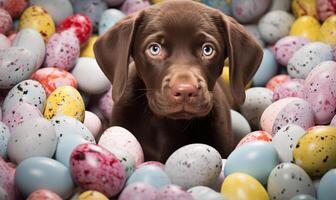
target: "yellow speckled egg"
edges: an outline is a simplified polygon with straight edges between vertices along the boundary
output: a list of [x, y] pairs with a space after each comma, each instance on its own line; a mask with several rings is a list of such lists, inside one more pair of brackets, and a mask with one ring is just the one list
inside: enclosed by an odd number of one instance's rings
[[319, 40], [326, 43], [333, 45], [335, 45], [336, 43], [336, 15], [334, 15], [326, 19], [322, 25], [319, 32], [318, 39]]
[[77, 200], [108, 200], [108, 198], [106, 196], [99, 192], [90, 190], [90, 191], [83, 192], [83, 193], [78, 196]]
[[226, 197], [229, 199], [236, 200], [268, 200], [269, 198], [267, 193], [263, 186], [254, 178], [253, 177], [243, 173], [233, 173], [225, 178], [221, 188], [221, 193]]
[[313, 41], [316, 41], [318, 37], [320, 26], [320, 22], [319, 24], [318, 20], [313, 17], [309, 16], [304, 16], [300, 17], [293, 23], [290, 31], [290, 35], [301, 36], [305, 37]]
[[318, 176], [323, 174], [328, 170], [336, 167], [336, 128], [329, 126], [316, 126], [307, 130], [307, 133], [300, 139], [293, 152], [294, 162], [305, 170], [309, 175], [314, 176]]
[[39, 32], [43, 37], [45, 41], [47, 41], [51, 35], [55, 33], [55, 25], [53, 20], [51, 16], [42, 8], [38, 6], [32, 6], [28, 8], [27, 8], [21, 16], [20, 18], [19, 25], [19, 29], [21, 30], [25, 28], [32, 28]]
[[316, 1], [317, 0], [293, 0], [292, 3], [292, 10], [296, 18], [297, 17], [305, 16], [308, 15], [317, 18]]
[[93, 50], [93, 46], [96, 41], [98, 37], [97, 35], [92, 35], [89, 39], [86, 45], [81, 50], [80, 57], [88, 57], [95, 58]]
[[59, 87], [50, 94], [47, 99], [44, 113], [44, 117], [48, 119], [50, 119], [58, 115], [65, 115], [73, 117], [77, 119], [82, 122], [84, 121], [85, 106], [82, 98], [79, 92], [74, 88], [70, 86], [62, 86], [60, 87]]

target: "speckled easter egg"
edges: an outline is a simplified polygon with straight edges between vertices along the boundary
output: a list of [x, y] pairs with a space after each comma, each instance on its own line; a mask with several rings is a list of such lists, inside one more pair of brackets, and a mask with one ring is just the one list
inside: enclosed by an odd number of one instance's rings
[[236, 111], [231, 109], [230, 112], [231, 117], [231, 121], [232, 133], [234, 134], [234, 138], [238, 143], [238, 141], [249, 133], [251, 132], [251, 128], [247, 120], [243, 115]]
[[94, 32], [98, 30], [99, 22], [102, 14], [108, 7], [107, 3], [103, 0], [74, 0], [73, 3], [75, 13], [79, 13], [87, 15], [90, 19], [92, 23], [93, 29]]
[[257, 19], [266, 12], [272, 2], [269, 0], [258, 0], [260, 1], [254, 0], [247, 1], [243, 0], [232, 0], [232, 13], [236, 20], [237, 20], [242, 23], [249, 23]]
[[162, 200], [193, 200], [193, 197], [187, 191], [183, 190], [180, 186], [171, 184], [172, 185], [167, 185], [161, 188], [157, 191], [157, 197], [155, 198]]
[[244, 25], [244, 26], [248, 32], [249, 33], [251, 34], [258, 43], [259, 45], [263, 47], [265, 46], [265, 42], [264, 42], [260, 32], [257, 25]]
[[65, 70], [57, 68], [51, 67], [46, 67], [48, 68], [43, 68], [39, 69], [32, 74], [31, 79], [36, 80], [42, 85], [48, 97], [56, 88], [57, 88], [61, 86], [67, 86], [65, 85], [71, 86], [75, 88], [77, 88], [77, 82], [74, 76], [70, 73]]
[[285, 36], [289, 33], [291, 26], [294, 21], [294, 16], [293, 16], [287, 12], [280, 10], [273, 10], [275, 11], [271, 11], [266, 14], [259, 20], [258, 25], [259, 30], [264, 41], [265, 41], [269, 43], [273, 43]]
[[68, 16], [72, 15], [73, 13], [73, 9], [71, 4], [69, 0], [47, 0], [49, 1], [41, 0], [30, 0], [30, 5], [34, 5], [39, 6], [46, 10], [52, 17], [56, 24], [60, 22]]
[[267, 88], [273, 91], [274, 91], [275, 88], [280, 85], [290, 80], [291, 79], [289, 75], [285, 74], [281, 74], [277, 75], [272, 78], [267, 82], [266, 87]]
[[99, 108], [101, 111], [104, 117], [109, 120], [111, 119], [112, 115], [113, 103], [114, 105], [112, 98], [112, 87], [110, 87], [110, 88], [104, 95], [103, 94], [99, 100], [98, 104]]
[[76, 147], [73, 151], [71, 155], [70, 162], [70, 167], [74, 181], [78, 185], [84, 189], [91, 190], [96, 190], [102, 193], [108, 197], [111, 197], [119, 193], [122, 188], [125, 181], [125, 172], [122, 166], [117, 157], [104, 148], [100, 146], [93, 144], [82, 144]]
[[94, 113], [90, 111], [85, 111], [85, 118], [83, 123], [88, 129], [92, 134], [94, 138], [97, 138], [101, 135], [99, 135], [102, 129], [102, 123], [99, 117]]
[[76, 35], [79, 40], [80, 46], [84, 46], [90, 37], [92, 33], [92, 24], [90, 19], [88, 16], [81, 14], [77, 14], [69, 16], [59, 23], [58, 27], [57, 28], [58, 32], [63, 31], [69, 29], [73, 29]]
[[304, 82], [306, 82], [302, 79], [292, 79], [278, 86], [274, 89], [273, 100], [273, 101], [277, 101], [277, 100], [289, 97], [295, 97], [304, 98], [304, 93], [305, 95], [304, 88]]
[[8, 11], [13, 18], [15, 17], [19, 17], [27, 6], [28, 4], [29, 3], [25, 0], [1, 0], [0, 3], [0, 7]]
[[10, 133], [9, 129], [4, 123], [0, 121], [0, 158], [6, 159], [7, 157], [7, 148], [10, 135]]
[[314, 113], [310, 104], [306, 101], [302, 99], [295, 97], [289, 97], [277, 101], [273, 103], [268, 107], [266, 109], [262, 114], [260, 122], [262, 130], [266, 131], [274, 136], [277, 131], [287, 124], [292, 123], [300, 126], [306, 130], [314, 125]]
[[335, 181], [336, 181], [336, 169], [332, 169], [323, 175], [323, 176], [320, 181], [320, 183], [317, 192], [317, 196], [319, 200], [327, 200], [335, 198], [336, 192], [333, 186]]
[[29, 28], [25, 28], [21, 30], [20, 30], [15, 37], [12, 43], [12, 46], [15, 46], [24, 48], [31, 51], [31, 52], [35, 54], [36, 58], [36, 64], [35, 69], [38, 69], [42, 64], [44, 60], [46, 51], [45, 46], [45, 44], [43, 38], [40, 33], [35, 30], [36, 29]]
[[171, 179], [173, 184], [176, 184], [183, 187], [187, 189], [194, 186], [200, 185], [209, 186], [213, 185], [216, 181], [220, 173], [222, 166], [222, 160], [220, 155], [217, 150], [210, 146], [203, 144], [191, 144], [182, 147], [175, 151], [168, 159], [165, 164], [165, 171]]
[[331, 46], [327, 44], [320, 42], [313, 42], [306, 45], [295, 52], [292, 57], [289, 61], [287, 67], [288, 72], [291, 77], [304, 79], [309, 74], [312, 69], [320, 63], [324, 61], [331, 60], [333, 59], [333, 52]]
[[218, 9], [227, 15], [231, 15], [231, 1], [225, 0], [201, 0], [202, 3], [208, 6], [212, 7], [216, 9]]
[[289, 35], [301, 36], [305, 37], [310, 40], [313, 41], [317, 40], [318, 35], [320, 27], [320, 22], [319, 24], [318, 20], [313, 17], [309, 16], [304, 16], [297, 18], [292, 25]]
[[100, 35], [104, 34], [107, 30], [115, 24], [121, 19], [126, 16], [125, 15], [125, 14], [119, 10], [117, 9], [112, 8], [104, 11], [100, 18], [98, 31], [99, 35]]
[[270, 142], [272, 142], [272, 138], [271, 134], [270, 134], [265, 131], [255, 131], [248, 134], [243, 138], [241, 139], [236, 147], [237, 148], [245, 144], [257, 141]]
[[14, 181], [15, 172], [15, 168], [13, 164], [8, 162], [7, 164], [0, 156], [0, 196], [5, 196], [4, 200], [16, 200], [16, 189]]
[[289, 11], [289, 10], [291, 6], [291, 0], [273, 0], [272, 3], [270, 10], [278, 10]]
[[49, 190], [43, 189], [39, 189], [35, 191], [28, 196], [27, 200], [62, 200], [62, 198], [60, 196], [53, 192]]
[[300, 139], [293, 152], [294, 159], [293, 161], [298, 165], [302, 167], [309, 175], [314, 176], [318, 176], [323, 174], [329, 170], [336, 167], [336, 142], [334, 138], [336, 137], [336, 128], [329, 126], [316, 126], [308, 130], [307, 133]]
[[9, 13], [5, 10], [1, 8], [0, 9], [0, 33], [3, 33], [4, 34], [8, 32], [12, 27], [12, 19]]
[[302, 47], [309, 43], [309, 41], [307, 38], [299, 36], [286, 36], [277, 41], [273, 49], [274, 49], [275, 59], [276, 57], [277, 62], [284, 66], [287, 66], [288, 62], [295, 52], [301, 48]]
[[307, 194], [315, 197], [315, 192], [314, 187], [312, 181], [305, 171], [297, 165], [290, 163], [281, 163], [274, 168], [271, 173], [268, 179], [267, 190], [271, 199], [276, 199], [285, 200], [290, 199], [295, 196], [299, 194]]
[[136, 165], [137, 165], [141, 164], [144, 160], [144, 155], [140, 144], [133, 134], [131, 133], [127, 130], [121, 127], [115, 126], [114, 126], [105, 130], [103, 134], [101, 136], [98, 143], [101, 146], [107, 147], [108, 146], [113, 146], [119, 148], [128, 152], [134, 157]]
[[269, 49], [263, 49], [263, 56], [262, 61], [257, 71], [252, 80], [254, 86], [259, 87], [265, 86], [268, 81], [275, 75], [277, 74], [278, 70], [278, 68], [277, 63], [273, 54], [271, 50]]
[[149, 6], [150, 6], [150, 4], [148, 0], [125, 0], [121, 7], [121, 11], [127, 15], [138, 11], [143, 9]]
[[40, 118], [34, 118], [28, 119], [17, 125], [11, 132], [11, 136], [8, 143], [8, 155], [11, 160], [16, 163], [19, 163], [26, 159], [31, 157], [38, 156], [52, 157], [55, 151], [57, 143], [57, 139], [55, 131], [49, 121], [43, 118], [39, 117]]
[[129, 185], [124, 188], [120, 195], [118, 199], [121, 200], [140, 199], [152, 200], [156, 200], [156, 194], [157, 192], [155, 188], [149, 184], [142, 182], [136, 182], [134, 183]]
[[322, 25], [319, 32], [318, 39], [318, 40], [329, 44], [334, 45], [336, 44], [336, 36], [335, 38], [336, 32], [336, 15], [333, 15], [326, 19]]
[[142, 167], [142, 166], [153, 165], [151, 166], [156, 166], [162, 169], [163, 170], [164, 170], [164, 166], [166, 166], [160, 162], [156, 161], [148, 161], [141, 163], [142, 164], [136, 166], [136, 169], [138, 169]]
[[245, 91], [246, 99], [245, 97], [245, 101], [242, 106], [241, 104], [240, 110], [241, 114], [247, 119], [253, 129], [259, 129], [260, 125], [260, 118], [262, 114], [267, 107], [272, 104], [272, 102], [273, 92], [270, 90], [266, 88], [258, 87], [254, 87]]
[[317, 6], [316, 7], [318, 16], [321, 21], [323, 21], [328, 18], [328, 17], [336, 14], [336, 0], [317, 0], [316, 2]]
[[126, 187], [135, 183], [140, 182], [148, 184], [157, 189], [158, 189], [166, 185], [172, 184], [171, 183], [171, 181], [167, 174], [166, 174], [164, 170], [157, 166], [149, 165], [145, 165], [147, 166], [143, 166], [140, 168], [136, 169], [134, 173], [130, 176], [126, 183]]
[[50, 158], [42, 157], [33, 157], [25, 160], [18, 165], [16, 169], [15, 178], [15, 183], [18, 189], [25, 198], [35, 191], [42, 188], [49, 190], [55, 193], [64, 199], [67, 199], [71, 194], [74, 188], [74, 184], [71, 177], [70, 170], [62, 164]]
[[33, 53], [30, 51], [20, 47], [12, 47], [7, 49], [0, 49], [0, 89], [8, 89], [12, 87], [21, 81], [26, 79], [32, 74], [36, 64], [36, 61]]
[[76, 118], [77, 119], [82, 122], [84, 121], [85, 109], [84, 103], [82, 98], [79, 92], [74, 88], [70, 86], [61, 86], [56, 89], [48, 96], [44, 113], [44, 117], [48, 119], [50, 119], [58, 115], [65, 115]]
[[[107, 78], [95, 59], [93, 58], [81, 57], [83, 58], [79, 58], [77, 63], [72, 71], [73, 76], [76, 78], [78, 85], [79, 89], [89, 94], [100, 94], [105, 92], [110, 88], [111, 84], [108, 78]], [[91, 84], [94, 83], [96, 84]]]
[[89, 190], [90, 191], [86, 191], [80, 194], [76, 200], [108, 200], [108, 198], [103, 194], [97, 191]]
[[6, 49], [10, 47], [11, 46], [11, 42], [4, 34], [0, 33], [0, 49]]
[[12, 107], [16, 104], [20, 102], [24, 102], [28, 103], [37, 108], [43, 113], [46, 99], [46, 95], [44, 90], [42, 86], [39, 82], [32, 80], [28, 79], [28, 80], [23, 81], [14, 86], [8, 93], [3, 103], [2, 107], [4, 108], [3, 113], [5, 113], [8, 111], [5, 109], [12, 109]]
[[194, 200], [205, 200], [203, 199], [212, 200], [229, 200], [221, 194], [215, 191], [208, 187], [204, 186], [196, 186], [189, 189], [188, 190], [189, 194], [190, 193]]
[[57, 33], [53, 34], [51, 38], [48, 41], [46, 47], [46, 56], [44, 64], [45, 67], [55, 67], [60, 68], [65, 70], [69, 70], [73, 68], [78, 58], [80, 53], [80, 49], [79, 42], [73, 30], [66, 30], [59, 33]]
[[19, 29], [21, 30], [25, 28], [30, 28], [34, 29], [40, 33], [43, 37], [45, 42], [46, 41], [51, 37], [51, 35], [55, 33], [55, 25], [53, 20], [51, 16], [42, 8], [38, 6], [32, 6], [28, 8], [27, 8], [21, 16], [20, 18]]
[[93, 46], [96, 41], [98, 38], [98, 36], [96, 35], [92, 35], [89, 39], [86, 45], [82, 48], [81, 47], [80, 57], [86, 57], [95, 58], [95, 56], [93, 50]]
[[17, 125], [23, 122], [28, 119], [36, 117], [42, 117], [42, 115], [39, 109], [32, 105], [28, 103], [24, 102], [19, 102], [8, 108], [6, 108], [6, 113], [3, 114], [3, 122], [11, 129], [15, 128]]

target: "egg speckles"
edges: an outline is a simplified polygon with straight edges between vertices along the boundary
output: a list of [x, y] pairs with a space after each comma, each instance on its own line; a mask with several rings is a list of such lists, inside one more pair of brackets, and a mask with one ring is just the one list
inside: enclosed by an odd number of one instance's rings
[[[7, 146], [10, 135], [9, 129], [5, 124], [0, 121], [0, 158], [4, 158], [3, 159], [7, 158]], [[0, 111], [1, 113], [1, 109]]]

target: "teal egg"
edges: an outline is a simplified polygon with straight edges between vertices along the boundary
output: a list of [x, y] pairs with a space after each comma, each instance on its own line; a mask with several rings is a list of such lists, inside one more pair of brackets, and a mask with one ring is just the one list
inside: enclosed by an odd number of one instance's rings
[[25, 160], [18, 165], [16, 169], [15, 178], [15, 183], [18, 189], [24, 197], [26, 197], [36, 190], [43, 188], [54, 192], [60, 196], [65, 199], [70, 196], [74, 188], [74, 184], [69, 169], [59, 162], [55, 160], [49, 158], [43, 157], [33, 157]]
[[320, 181], [317, 192], [317, 196], [319, 200], [328, 200], [335, 199], [336, 195], [335, 185], [336, 179], [336, 169], [332, 169], [323, 175], [323, 176]]
[[278, 68], [276, 60], [271, 50], [269, 49], [263, 49], [263, 58], [259, 68], [253, 78], [253, 85], [258, 87], [261, 86], [265, 86], [265, 85], [271, 78], [277, 74], [278, 70]]
[[225, 165], [224, 172], [225, 177], [231, 174], [236, 172], [240, 172], [245, 173], [255, 178], [261, 183], [265, 185], [267, 182], [268, 177], [273, 168], [279, 163], [278, 155], [276, 150], [272, 144], [264, 142], [253, 142], [241, 146], [233, 151], [228, 157]]
[[98, 31], [99, 35], [101, 35], [103, 34], [111, 27], [121, 19], [126, 16], [125, 15], [125, 14], [119, 10], [115, 9], [106, 9], [101, 16], [99, 23], [99, 26]]

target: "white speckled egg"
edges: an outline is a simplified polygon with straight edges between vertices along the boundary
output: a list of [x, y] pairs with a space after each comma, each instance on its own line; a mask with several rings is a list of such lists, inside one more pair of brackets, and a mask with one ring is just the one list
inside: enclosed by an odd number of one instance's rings
[[243, 105], [241, 105], [240, 110], [241, 114], [247, 119], [253, 129], [256, 130], [260, 128], [260, 118], [262, 114], [267, 107], [272, 104], [272, 102], [273, 92], [270, 90], [266, 88], [260, 87], [254, 87], [245, 91], [246, 96], [245, 101]]
[[36, 59], [36, 64], [35, 69], [39, 68], [42, 64], [44, 60], [46, 51], [45, 43], [41, 34], [34, 29], [30, 28], [25, 28], [18, 32], [13, 41], [12, 46], [21, 47], [31, 51], [31, 52], [35, 54], [37, 61]]
[[82, 136], [82, 138], [92, 143], [96, 143], [94, 138], [92, 134], [87, 127], [78, 120], [72, 117], [63, 115], [59, 115], [61, 116], [56, 116], [51, 119], [52, 126], [54, 127], [57, 136], [60, 141], [62, 140], [62, 136], [66, 134], [77, 134]]
[[289, 124], [284, 126], [278, 131], [277, 131], [273, 138], [272, 142], [278, 153], [281, 162], [291, 162], [293, 159], [293, 150], [301, 137], [302, 136], [304, 135], [306, 131], [304, 129], [297, 125], [293, 124]]
[[260, 45], [263, 47], [265, 46], [265, 44], [261, 36], [261, 33], [260, 33], [258, 28], [257, 25], [244, 25], [244, 26], [248, 32], [249, 33], [251, 34], [258, 43]]
[[75, 65], [80, 53], [80, 46], [79, 41], [74, 31], [70, 29], [71, 30], [66, 30], [59, 33], [54, 33], [48, 41], [48, 42], [46, 46], [46, 56], [44, 64], [45, 67], [55, 67], [60, 68], [65, 70], [69, 70], [72, 69], [74, 65]]
[[0, 158], [6, 159], [7, 157], [7, 146], [10, 135], [9, 129], [5, 124], [0, 121]]
[[199, 185], [210, 186], [214, 184], [220, 174], [222, 167], [222, 160], [221, 156], [217, 150], [210, 146], [203, 144], [191, 144], [182, 147], [175, 151], [168, 159], [165, 164], [165, 171], [173, 183], [183, 187], [187, 189]]
[[312, 181], [305, 171], [297, 165], [290, 163], [282, 163], [277, 166], [272, 170], [270, 175], [268, 179], [267, 190], [271, 199], [283, 200], [287, 200], [299, 194], [307, 194], [315, 197], [315, 190]]
[[[104, 92], [110, 89], [111, 84], [109, 80], [105, 75], [94, 58], [92, 58], [82, 57], [81, 59], [80, 57], [72, 72], [77, 81], [79, 89], [89, 94], [99, 94]], [[96, 84], [91, 84], [94, 83]]]
[[0, 49], [0, 89], [8, 89], [12, 87], [21, 81], [26, 79], [32, 74], [36, 64], [36, 60], [34, 54], [30, 51], [26, 49], [19, 47], [13, 47], [6, 49]]
[[26, 80], [19, 83], [12, 88], [8, 93], [3, 103], [4, 110], [2, 111], [5, 113], [7, 112], [7, 108], [9, 109], [13, 107], [16, 103], [23, 102], [29, 103], [30, 104], [36, 107], [40, 110], [41, 114], [44, 110], [44, 109], [46, 98], [46, 94], [42, 86], [39, 82], [32, 80]]
[[275, 10], [269, 12], [262, 17], [259, 21], [258, 26], [259, 31], [264, 41], [268, 42], [269, 43], [273, 43], [285, 36], [289, 33], [291, 26], [294, 21], [294, 16], [285, 11], [279, 10]]
[[17, 125], [18, 126], [11, 131], [11, 136], [8, 143], [8, 155], [11, 160], [12, 161], [18, 164], [22, 161], [28, 158], [37, 156], [52, 157], [55, 151], [57, 143], [57, 137], [54, 129], [49, 121], [43, 118], [40, 117], [28, 119], [21, 123]]
[[287, 67], [288, 72], [291, 77], [304, 79], [314, 67], [323, 61], [332, 60], [333, 58], [333, 54], [331, 46], [327, 44], [320, 42], [313, 42], [308, 44], [301, 48], [293, 54], [292, 58], [289, 61]]
[[278, 130], [280, 130], [284, 126], [291, 123], [298, 125], [306, 130], [314, 125], [314, 113], [312, 108], [310, 104], [306, 101], [302, 99], [295, 97], [289, 97], [277, 101], [273, 103], [268, 107], [266, 109], [262, 114], [260, 122], [262, 130], [266, 131], [274, 136]]
[[204, 186], [196, 186], [189, 189], [188, 190], [189, 194], [190, 193], [194, 200], [228, 200], [225, 196], [215, 191], [208, 187]]
[[245, 118], [244, 116], [243, 116], [238, 112], [234, 110], [232, 110], [230, 111], [231, 117], [231, 122], [232, 132], [234, 133], [234, 137], [236, 141], [238, 141], [246, 135], [251, 132], [251, 128], [248, 122]]

